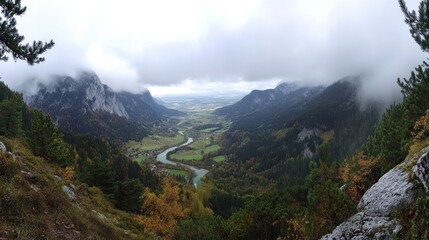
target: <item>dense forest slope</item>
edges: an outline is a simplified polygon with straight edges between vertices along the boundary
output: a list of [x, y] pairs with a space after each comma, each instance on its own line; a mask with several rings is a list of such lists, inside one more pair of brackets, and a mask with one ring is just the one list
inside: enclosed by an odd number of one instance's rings
[[[216, 113], [224, 114], [234, 120], [232, 126], [223, 136], [223, 146], [230, 159], [231, 169], [243, 169], [243, 171], [233, 171], [238, 179], [250, 173], [258, 175], [268, 182], [273, 181], [280, 185], [291, 185], [303, 182], [309, 171], [309, 162], [316, 157], [320, 145], [324, 143], [329, 144], [328, 152], [331, 157], [330, 162], [338, 161], [352, 154], [367, 138], [372, 133], [373, 127], [380, 115], [381, 108], [374, 102], [362, 108], [357, 98], [357, 93], [359, 89], [359, 78], [345, 78], [325, 88], [297, 88], [277, 99], [275, 103], [266, 106], [247, 115], [237, 115], [238, 110], [231, 110], [238, 107], [247, 98], [254, 96], [254, 91], [233, 106], [222, 109]], [[213, 178], [225, 177], [225, 173], [215, 171]]]

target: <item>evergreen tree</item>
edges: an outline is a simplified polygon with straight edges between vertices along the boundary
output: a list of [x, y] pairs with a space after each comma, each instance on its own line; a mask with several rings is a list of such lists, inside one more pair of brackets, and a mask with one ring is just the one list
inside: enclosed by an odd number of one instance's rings
[[31, 44], [23, 44], [24, 36], [20, 35], [16, 26], [16, 16], [21, 16], [26, 12], [26, 7], [21, 6], [21, 0], [0, 0], [1, 15], [0, 18], [0, 60], [7, 61], [9, 57], [6, 55], [11, 54], [15, 61], [18, 59], [27, 61], [28, 64], [32, 65], [44, 61], [44, 58], [39, 56], [46, 51], [54, 46], [54, 42], [52, 40], [48, 43], [39, 41], [35, 41]]
[[71, 163], [71, 159], [68, 152], [68, 146], [64, 143], [62, 134], [60, 133], [58, 129], [52, 121], [50, 117], [39, 110], [32, 110], [30, 116], [30, 132], [28, 138], [33, 151], [36, 155], [41, 156], [45, 158], [63, 166], [67, 165]]
[[404, 0], [399, 0], [399, 2], [401, 9], [405, 15], [405, 21], [409, 26], [411, 35], [420, 46], [423, 51], [429, 52], [429, 0], [422, 0], [419, 6], [418, 15], [415, 10], [409, 11]]
[[114, 171], [112, 167], [105, 161], [99, 158], [97, 158], [93, 160], [93, 164], [88, 167], [88, 178], [87, 182], [91, 185], [95, 186], [100, 188], [107, 197], [113, 199], [116, 191], [116, 184]]
[[126, 180], [122, 182], [118, 182], [118, 187], [115, 195], [116, 205], [118, 208], [127, 211], [133, 212], [137, 212], [140, 210], [142, 203], [140, 196], [142, 195], [144, 188], [142, 184], [140, 183], [138, 179], [126, 179]]
[[22, 116], [23, 116], [22, 112], [25, 105], [23, 101], [22, 95], [17, 93], [13, 93], [9, 99], [5, 99], [0, 102], [0, 134], [2, 134], [11, 137], [16, 137], [21, 135], [22, 131], [22, 125], [23, 121]]

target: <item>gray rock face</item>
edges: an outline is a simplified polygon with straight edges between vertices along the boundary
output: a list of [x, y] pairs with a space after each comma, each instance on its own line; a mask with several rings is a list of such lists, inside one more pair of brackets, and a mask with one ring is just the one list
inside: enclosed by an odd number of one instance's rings
[[408, 173], [398, 168], [394, 168], [380, 178], [378, 182], [371, 187], [363, 196], [358, 205], [358, 209], [372, 216], [387, 216], [391, 212], [407, 204], [411, 203], [414, 198], [413, 184], [409, 182]]
[[3, 142], [0, 141], [0, 152], [7, 152], [7, 149]]
[[320, 130], [315, 128], [311, 129], [303, 128], [301, 132], [297, 135], [297, 142], [301, 142], [308, 138], [312, 137], [313, 136], [317, 136], [321, 134], [321, 132]]
[[[377, 183], [372, 186], [363, 196], [358, 205], [359, 212], [335, 228], [331, 234], [326, 235], [321, 239], [392, 239], [402, 228], [398, 220], [390, 218], [389, 214], [393, 211], [397, 210], [404, 206], [411, 203], [415, 199], [416, 191], [414, 185], [410, 180], [410, 176], [416, 180], [420, 181], [428, 193], [429, 171], [429, 155], [428, 157], [429, 148], [425, 148], [410, 160], [399, 165], [382, 176]], [[412, 168], [412, 177], [406, 170], [410, 165], [414, 165]]]
[[398, 233], [401, 229], [399, 221], [386, 217], [368, 216], [363, 212], [359, 212], [340, 225], [330, 234], [326, 235], [322, 238], [323, 240], [334, 239], [350, 239], [354, 240], [361, 239], [385, 239], [393, 233]]
[[107, 220], [106, 216], [103, 214], [94, 210], [91, 211], [95, 214], [96, 214], [96, 215], [99, 219], [103, 221]]
[[[429, 155], [428, 153], [424, 153], [419, 159], [416, 164], [412, 169], [413, 174], [414, 178], [417, 178], [422, 184], [427, 194], [428, 192], [429, 194]], [[429, 151], [428, 147], [427, 150]]]
[[62, 188], [63, 192], [68, 196], [70, 200], [75, 200], [76, 198], [76, 196], [73, 190], [70, 186], [64, 185]]

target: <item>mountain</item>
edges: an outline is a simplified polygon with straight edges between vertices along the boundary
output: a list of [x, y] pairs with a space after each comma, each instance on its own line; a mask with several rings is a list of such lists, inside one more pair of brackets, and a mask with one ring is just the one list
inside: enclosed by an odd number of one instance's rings
[[53, 119], [63, 130], [80, 134], [93, 134], [119, 140], [138, 139], [148, 134], [148, 131], [145, 125], [152, 122], [160, 121], [163, 115], [168, 115], [181, 114], [180, 112], [169, 109], [156, 103], [148, 91], [139, 94], [123, 93], [116, 93], [109, 87], [101, 82], [99, 78], [95, 73], [89, 72], [82, 72], [75, 78], [68, 76], [58, 76], [53, 79], [47, 84], [39, 83], [37, 89], [36, 93], [26, 97], [27, 103], [32, 107], [40, 109], [49, 114]]
[[232, 119], [237, 119], [243, 116], [247, 115], [263, 110], [264, 108], [272, 106], [289, 100], [293, 101], [293, 97], [291, 93], [295, 92], [299, 89], [297, 85], [293, 83], [282, 83], [273, 89], [263, 90], [254, 90], [239, 101], [235, 104], [218, 109], [215, 112], [215, 114], [224, 115]]
[[47, 84], [39, 83], [38, 89], [37, 93], [29, 98], [28, 99], [31, 106], [42, 109], [54, 116], [54, 120], [60, 117], [63, 112], [73, 109], [77, 109], [83, 113], [101, 111], [115, 114], [121, 117], [129, 118], [128, 114], [125, 109], [122, 103], [118, 100], [116, 95], [111, 88], [101, 83], [100, 79], [93, 73], [85, 72], [82, 73], [75, 79], [69, 76], [58, 76], [51, 82]]
[[121, 92], [117, 93], [117, 97], [124, 107], [130, 118], [137, 120], [140, 119], [144, 119], [151, 115], [160, 116], [165, 116], [184, 115], [184, 113], [176, 110], [170, 109], [164, 106], [159, 103], [154, 99], [149, 91], [144, 91], [144, 92], [137, 94], [126, 92]]
[[[363, 108], [356, 97], [360, 86], [359, 79], [350, 77], [342, 79], [325, 88], [300, 88], [289, 91], [281, 98], [263, 98], [269, 99], [269, 103], [261, 103], [251, 99], [261, 99], [261, 92], [265, 97], [270, 95], [275, 91], [254, 91], [236, 104], [217, 111], [217, 114], [223, 114], [234, 121], [229, 130], [223, 134], [222, 145], [225, 152], [229, 157], [232, 170], [238, 179], [251, 174], [269, 182], [273, 180], [281, 185], [289, 185], [302, 182], [309, 171], [309, 162], [317, 156], [319, 147], [326, 142], [331, 162], [337, 161], [351, 155], [367, 138], [372, 132], [381, 110], [377, 103], [372, 103]], [[252, 109], [248, 106], [254, 106], [256, 102], [258, 106], [266, 106], [244, 115], [244, 109]], [[214, 176], [224, 177], [224, 173], [215, 171]]]

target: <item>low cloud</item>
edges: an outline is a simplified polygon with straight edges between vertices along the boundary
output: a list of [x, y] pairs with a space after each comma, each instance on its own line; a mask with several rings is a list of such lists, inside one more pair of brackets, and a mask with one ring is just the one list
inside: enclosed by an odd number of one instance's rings
[[[51, 74], [72, 74], [80, 69], [91, 69], [98, 73], [102, 80], [116, 90], [136, 91], [145, 87], [154, 88], [161, 95], [163, 87], [166, 93], [173, 87], [186, 87], [194, 92], [206, 92], [208, 86], [217, 91], [228, 91], [231, 87], [242, 88], [246, 82], [249, 87], [268, 88], [276, 86], [273, 79], [301, 82], [307, 84], [327, 84], [349, 75], [364, 76], [362, 96], [366, 98], [377, 98], [392, 101], [400, 95], [395, 78], [409, 76], [411, 71], [426, 58], [410, 35], [397, 1], [387, 0], [372, 1], [368, 0], [329, 0], [325, 1], [309, 0], [269, 0], [239, 1], [229, 8], [228, 1], [221, 1], [215, 6], [213, 1], [199, 1], [187, 0], [180, 4], [175, 3], [176, 13], [168, 12], [169, 0], [155, 6], [147, 5], [149, 1], [129, 1], [129, 5], [135, 8], [129, 16], [119, 10], [112, 15], [113, 20], [107, 20], [109, 14], [97, 5], [104, 2], [96, 1], [80, 12], [81, 6], [86, 5], [81, 1], [66, 1], [62, 4], [53, 0], [41, 0], [38, 4], [28, 2], [28, 12], [20, 22], [24, 32], [30, 38], [48, 40], [53, 38], [57, 44], [46, 56], [47, 62], [30, 68], [23, 62], [1, 63], [0, 72], [4, 80], [11, 85], [17, 84], [32, 76], [37, 76], [42, 79]], [[159, 11], [159, 16], [153, 13], [151, 18], [140, 19], [137, 13], [140, 6]], [[419, 0], [408, 1], [410, 8], [416, 8]], [[72, 17], [65, 13], [70, 9], [75, 11]], [[106, 11], [114, 8], [107, 3]]]

